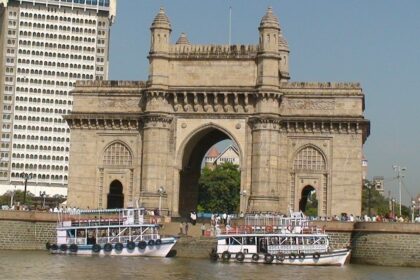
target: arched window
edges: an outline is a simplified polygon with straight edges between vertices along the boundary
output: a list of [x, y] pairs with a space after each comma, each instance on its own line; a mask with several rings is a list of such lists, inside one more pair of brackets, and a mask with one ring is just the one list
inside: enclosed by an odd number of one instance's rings
[[103, 165], [117, 165], [130, 166], [132, 163], [132, 157], [130, 152], [127, 148], [126, 146], [121, 143], [115, 143], [111, 145], [105, 150], [103, 161]]
[[306, 147], [299, 151], [299, 152], [296, 156], [294, 162], [294, 170], [310, 170], [319, 171], [324, 170], [326, 169], [326, 165], [325, 160], [323, 156], [318, 150], [313, 147], [308, 146], [310, 147]]

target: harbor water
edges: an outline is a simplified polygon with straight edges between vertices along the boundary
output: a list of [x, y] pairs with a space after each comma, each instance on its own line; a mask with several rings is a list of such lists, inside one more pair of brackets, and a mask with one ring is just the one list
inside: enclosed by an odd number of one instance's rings
[[385, 267], [350, 264], [342, 267], [303, 267], [279, 265], [245, 264], [212, 262], [206, 259], [166, 258], [123, 257], [75, 256], [51, 255], [45, 251], [0, 251], [0, 279], [163, 279], [167, 280], [178, 279], [288, 279], [298, 280], [303, 279], [318, 279], [327, 280], [331, 279], [348, 280], [358, 279], [369, 280], [389, 280], [394, 279], [403, 280], [420, 279], [420, 268]]

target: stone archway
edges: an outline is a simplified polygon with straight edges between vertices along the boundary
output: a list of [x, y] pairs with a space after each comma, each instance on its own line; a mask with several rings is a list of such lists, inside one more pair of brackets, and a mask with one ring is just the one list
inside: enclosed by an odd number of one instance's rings
[[308, 185], [304, 187], [301, 192], [301, 197], [299, 201], [299, 210], [303, 212], [303, 213], [307, 210], [308, 200], [309, 200], [312, 193], [317, 190], [313, 187], [314, 186]]
[[196, 211], [198, 200], [198, 183], [201, 173], [201, 164], [206, 153], [212, 146], [219, 142], [227, 139], [232, 140], [237, 147], [236, 141], [225, 131], [215, 126], [208, 126], [193, 133], [193, 134], [186, 142], [183, 150], [181, 168], [179, 172], [179, 200], [178, 211], [181, 216], [187, 216], [192, 211]]
[[107, 198], [107, 209], [122, 208], [124, 207], [124, 200], [123, 187], [122, 183], [118, 180], [115, 180], [111, 182], [108, 195]]

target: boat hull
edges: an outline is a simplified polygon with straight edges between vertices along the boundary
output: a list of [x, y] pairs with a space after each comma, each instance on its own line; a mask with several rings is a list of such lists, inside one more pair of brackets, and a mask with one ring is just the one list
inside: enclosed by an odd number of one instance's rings
[[351, 251], [350, 249], [343, 249], [339, 250], [334, 250], [330, 252], [326, 253], [319, 254], [315, 259], [313, 255], [307, 255], [303, 258], [299, 258], [299, 255], [293, 256], [285, 255], [284, 258], [279, 258], [275, 255], [269, 256], [263, 253], [255, 254], [243, 254], [243, 260], [238, 260], [237, 257], [238, 254], [232, 253], [229, 258], [220, 253], [218, 255], [218, 260], [225, 262], [250, 263], [276, 264], [291, 265], [316, 266], [340, 266], [344, 265], [347, 261]]
[[62, 250], [58, 249], [56, 250], [50, 249], [51, 254], [76, 255], [81, 255], [90, 256], [94, 255], [103, 256], [130, 256], [137, 257], [135, 256], [156, 257], [166, 257], [175, 244], [177, 240], [174, 238], [162, 238], [162, 243], [158, 245], [148, 246], [143, 249], [137, 246], [133, 249], [128, 249], [125, 243], [121, 250], [117, 250], [113, 244], [111, 251], [105, 251], [102, 244], [101, 249], [98, 253], [93, 251], [93, 245], [82, 245], [78, 246], [76, 253], [69, 250]]

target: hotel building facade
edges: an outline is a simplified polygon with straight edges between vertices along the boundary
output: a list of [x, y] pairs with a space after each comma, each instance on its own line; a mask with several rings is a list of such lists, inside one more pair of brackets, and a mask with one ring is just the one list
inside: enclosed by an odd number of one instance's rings
[[67, 195], [70, 137], [70, 130], [63, 117], [71, 112], [73, 99], [69, 92], [73, 89], [76, 80], [108, 80], [110, 28], [116, 16], [116, 0], [0, 0], [0, 91], [1, 109], [0, 126], [0, 193], [15, 189], [22, 189], [26, 178], [29, 191], [35, 194], [42, 191], [50, 195], [58, 194]]

